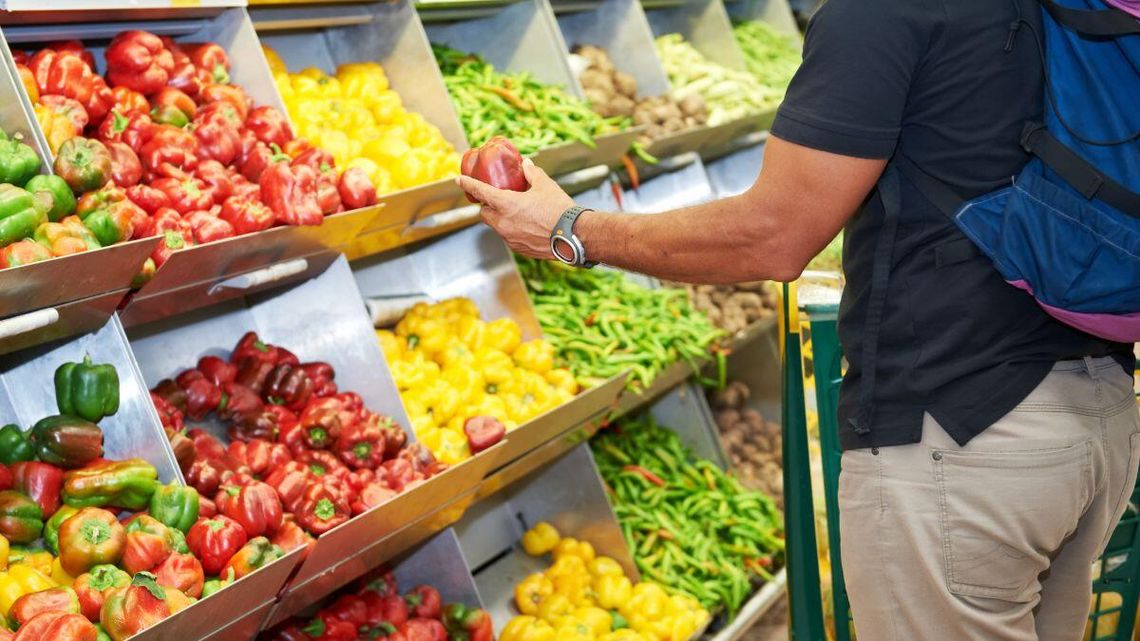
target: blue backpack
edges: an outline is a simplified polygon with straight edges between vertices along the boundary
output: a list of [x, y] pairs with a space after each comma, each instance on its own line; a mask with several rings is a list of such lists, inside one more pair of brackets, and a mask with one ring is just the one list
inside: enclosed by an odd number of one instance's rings
[[[940, 209], [992, 260], [1007, 282], [1030, 293], [1044, 310], [1060, 321], [1094, 335], [1119, 342], [1140, 342], [1140, 19], [1140, 4], [1133, 0], [1069, 0], [1042, 0], [1044, 34], [1029, 34], [1043, 50], [1046, 73], [1044, 123], [1026, 123], [1020, 144], [1034, 156], [1009, 186], [963, 203], [962, 199], [903, 157], [894, 159], [901, 172]], [[1021, 26], [1011, 26], [1011, 37]]]

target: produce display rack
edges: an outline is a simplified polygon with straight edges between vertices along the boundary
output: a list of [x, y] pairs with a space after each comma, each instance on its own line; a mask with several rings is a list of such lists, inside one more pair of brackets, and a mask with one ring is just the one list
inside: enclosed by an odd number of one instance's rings
[[[329, 217], [319, 228], [277, 228], [177, 252], [146, 286], [131, 292], [130, 281], [157, 241], [143, 240], [0, 272], [0, 416], [24, 425], [53, 410], [42, 383], [60, 362], [91, 357], [117, 366], [122, 382], [122, 409], [104, 424], [108, 457], [140, 456], [155, 465], [164, 481], [184, 482], [147, 389], [205, 354], [222, 354], [247, 330], [334, 365], [341, 387], [359, 392], [370, 408], [393, 417], [415, 438], [366, 310], [366, 300], [418, 295], [433, 299], [464, 295], [474, 300], [486, 318], [512, 317], [527, 339], [543, 335], [512, 257], [503, 242], [478, 222], [478, 211], [449, 179], [383, 196], [377, 206]], [[378, 566], [389, 563], [403, 584], [432, 583], [451, 601], [488, 605], [500, 627], [506, 620], [511, 581], [529, 562], [516, 545], [524, 528], [544, 518], [620, 560], [633, 577], [637, 574], [585, 441], [618, 416], [646, 409], [679, 431], [687, 446], [723, 466], [726, 459], [706, 401], [689, 364], [672, 365], [646, 391], [629, 391], [621, 374], [511, 431], [505, 441], [325, 534], [305, 559], [297, 550], [134, 637], [138, 639], [247, 640], [274, 623], [305, 613], [327, 596]], [[331, 72], [340, 62], [380, 61], [407, 108], [425, 115], [460, 152], [469, 147], [429, 49], [433, 40], [479, 52], [504, 70], [524, 70], [583, 94], [567, 63], [568, 45], [587, 41], [616, 49], [647, 92], [669, 87], [652, 49], [652, 21], [638, 1], [610, 0], [576, 7], [540, 0], [469, 3], [311, 1], [244, 2], [240, 0], [63, 0], [45, 8], [23, 0], [7, 0], [0, 16], [0, 128], [24, 136], [48, 163], [51, 156], [14, 67], [11, 49], [64, 38], [81, 38], [100, 58], [108, 39], [125, 28], [145, 29], [183, 41], [212, 40], [221, 43], [234, 61], [233, 77], [258, 103], [283, 106], [260, 46], [273, 46], [292, 67], [315, 66]], [[703, 162], [709, 140], [728, 141], [735, 135], [708, 127], [654, 148], [662, 157], [661, 168], [635, 191], [612, 191], [613, 172], [638, 130], [602, 138], [594, 150], [578, 144], [543, 150], [534, 159], [580, 200], [615, 210], [655, 211], [708, 200], [719, 195]], [[754, 346], [775, 344], [776, 325], [767, 321], [730, 340], [729, 368], [778, 372], [778, 354]], [[704, 636], [727, 641], [738, 637], [783, 594], [784, 571], [751, 598], [734, 624]], [[753, 122], [738, 127], [745, 145], [756, 145]], [[202, 426], [224, 437], [222, 424]]]

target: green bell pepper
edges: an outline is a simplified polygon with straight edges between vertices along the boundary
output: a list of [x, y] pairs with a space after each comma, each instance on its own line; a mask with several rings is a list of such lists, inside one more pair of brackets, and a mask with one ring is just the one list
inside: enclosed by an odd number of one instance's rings
[[112, 641], [110, 636], [102, 625], [98, 623], [95, 624], [96, 632], [96, 641]]
[[126, 239], [126, 234], [120, 220], [108, 209], [100, 208], [86, 214], [83, 218], [83, 224], [91, 231], [102, 246], [113, 245]]
[[25, 189], [33, 194], [46, 193], [50, 198], [50, 207], [48, 214], [50, 221], [57, 222], [75, 211], [77, 201], [70, 187], [61, 177], [54, 175], [36, 175], [27, 182]]
[[79, 469], [68, 471], [64, 476], [64, 483], [61, 495], [65, 504], [75, 507], [97, 507], [112, 506], [139, 511], [149, 506], [151, 496], [158, 485], [157, 472], [153, 465], [138, 457], [120, 461], [100, 461]]
[[92, 422], [96, 422], [117, 412], [119, 404], [119, 379], [115, 367], [110, 364], [94, 364], [89, 356], [85, 356], [83, 363], [70, 362], [60, 365], [55, 372], [54, 381], [58, 407], [61, 413], [80, 417]]
[[59, 553], [59, 529], [63, 522], [78, 512], [78, 509], [70, 506], [64, 505], [59, 508], [48, 520], [45, 524], [42, 535], [46, 549], [57, 557]]
[[103, 432], [96, 424], [83, 418], [67, 414], [46, 417], [37, 422], [29, 432], [29, 438], [35, 447], [37, 456], [40, 461], [66, 469], [79, 468], [103, 456]]
[[112, 163], [110, 153], [106, 146], [97, 140], [80, 137], [75, 137], [63, 142], [56, 156], [53, 167], [55, 174], [61, 176], [75, 193], [83, 193], [96, 190], [104, 186], [112, 176]]
[[186, 533], [197, 520], [199, 513], [199, 494], [195, 488], [173, 484], [158, 486], [151, 498], [149, 506], [149, 512], [151, 516], [171, 528]]
[[28, 440], [26, 435], [16, 424], [9, 424], [0, 429], [0, 463], [6, 465], [35, 460], [34, 446]]
[[9, 183], [16, 185], [24, 185], [28, 180], [37, 175], [41, 167], [41, 160], [33, 148], [19, 140], [10, 138], [5, 135], [0, 140], [0, 182]]
[[[25, 190], [10, 184], [0, 184], [0, 247], [5, 246], [33, 235], [37, 227], [48, 220], [45, 212], [38, 208], [34, 196]], [[0, 158], [0, 166], [4, 162]]]
[[7, 538], [9, 542], [17, 544], [30, 543], [40, 538], [43, 527], [43, 513], [41, 508], [33, 499], [22, 493], [10, 490], [0, 492], [0, 534]]

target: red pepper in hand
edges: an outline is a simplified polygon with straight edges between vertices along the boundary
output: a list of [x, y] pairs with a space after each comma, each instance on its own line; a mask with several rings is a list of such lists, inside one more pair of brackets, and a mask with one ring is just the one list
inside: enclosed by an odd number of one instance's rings
[[101, 142], [121, 141], [127, 144], [137, 153], [141, 152], [143, 145], [151, 139], [158, 127], [150, 117], [148, 111], [138, 111], [125, 114], [116, 110], [110, 113], [101, 123], [98, 129], [97, 137]]
[[114, 101], [112, 109], [120, 114], [127, 115], [139, 112], [149, 112], [150, 106], [145, 96], [140, 93], [126, 87], [120, 86], [112, 89], [112, 93]]
[[298, 509], [295, 514], [299, 525], [311, 534], [318, 536], [346, 522], [350, 517], [349, 512], [339, 508], [335, 497], [330, 489], [323, 484], [315, 483], [307, 489], [298, 504]]
[[290, 518], [284, 522], [281, 528], [271, 539], [272, 544], [280, 548], [287, 553], [299, 548], [306, 548], [310, 551], [316, 542], [315, 538], [303, 530], [290, 515]]
[[282, 557], [284, 553], [281, 549], [275, 546], [265, 537], [256, 537], [248, 541], [230, 560], [223, 569], [223, 573], [233, 572], [233, 576], [235, 580], [242, 578]]
[[377, 192], [368, 175], [360, 167], [350, 167], [341, 174], [339, 179], [338, 188], [342, 203], [346, 209], [351, 210], [374, 205], [377, 201]]
[[201, 595], [204, 582], [204, 569], [200, 562], [193, 554], [185, 553], [172, 553], [160, 564], [153, 571], [156, 576], [157, 583], [162, 586], [176, 589], [189, 597], [197, 598]]
[[464, 431], [472, 454], [476, 454], [489, 448], [500, 442], [504, 438], [506, 431], [505, 426], [492, 416], [475, 416], [467, 419], [464, 424]]
[[293, 138], [293, 132], [285, 115], [279, 110], [274, 107], [263, 105], [250, 110], [245, 120], [245, 126], [261, 141], [269, 145], [283, 146]]
[[151, 177], [164, 177], [183, 178], [187, 172], [193, 170], [197, 164], [198, 143], [194, 135], [185, 130], [167, 125], [154, 125], [154, 129], [149, 139], [140, 148], [139, 155], [144, 167]]
[[409, 605], [412, 617], [435, 619], [440, 618], [442, 605], [440, 593], [434, 588], [428, 585], [418, 585], [404, 597]]
[[98, 641], [98, 630], [95, 625], [79, 614], [52, 611], [41, 613], [21, 626], [12, 641]]
[[18, 626], [23, 626], [36, 616], [46, 612], [52, 612], [80, 614], [80, 605], [75, 591], [69, 587], [58, 587], [26, 594], [20, 597], [11, 605], [8, 615]]
[[106, 564], [93, 567], [90, 571], [77, 577], [72, 586], [78, 598], [81, 613], [89, 620], [93, 622], [98, 622], [101, 608], [107, 596], [113, 589], [125, 587], [130, 583], [130, 576], [124, 571], [113, 565]]
[[196, 369], [202, 373], [206, 378], [216, 385], [220, 386], [235, 380], [237, 372], [236, 366], [216, 356], [205, 356], [199, 359]]
[[173, 55], [167, 50], [158, 36], [141, 30], [129, 30], [118, 33], [108, 46], [105, 53], [108, 68], [107, 77], [111, 84], [118, 86], [124, 86], [147, 96], [157, 93], [166, 86], [174, 67]]
[[262, 172], [259, 181], [262, 201], [274, 211], [277, 222], [290, 225], [319, 225], [323, 219], [323, 214], [317, 200], [317, 176], [315, 170], [305, 165], [291, 166], [283, 161], [274, 162]]
[[13, 478], [13, 488], [29, 497], [38, 504], [45, 515], [55, 514], [60, 505], [60, 494], [63, 484], [63, 470], [57, 467], [42, 462], [31, 461], [13, 463], [10, 468]]
[[283, 514], [281, 501], [274, 489], [263, 482], [256, 481], [242, 487], [228, 485], [221, 488], [214, 499], [220, 513], [238, 522], [245, 530], [249, 537], [257, 537], [263, 535], [272, 535], [281, 526]]
[[111, 176], [114, 183], [118, 186], [124, 188], [138, 184], [142, 177], [142, 165], [136, 153], [126, 143], [119, 141], [112, 141], [105, 144], [110, 154], [111, 160]]
[[207, 211], [200, 210], [189, 213], [186, 218], [194, 231], [194, 238], [198, 245], [235, 236], [233, 227], [227, 222]]
[[203, 87], [198, 98], [200, 104], [208, 104], [218, 102], [225, 102], [237, 108], [243, 123], [247, 117], [251, 104], [251, 100], [239, 86], [230, 84], [213, 84]]
[[170, 200], [166, 193], [150, 185], [139, 184], [128, 187], [126, 190], [127, 198], [143, 209], [148, 214], [153, 216], [160, 209], [164, 207], [170, 207]]
[[196, 67], [205, 71], [209, 74], [213, 83], [222, 84], [228, 84], [230, 80], [229, 72], [230, 66], [230, 61], [226, 52], [220, 45], [211, 42], [203, 43], [186, 43], [180, 46], [188, 54], [191, 61]]
[[270, 228], [276, 220], [272, 210], [270, 209], [256, 197], [234, 196], [228, 197], [222, 204], [222, 208], [219, 217], [232, 225], [236, 234], [241, 235], [264, 230]]
[[[522, 158], [517, 149], [510, 141], [501, 136], [494, 136], [480, 147], [470, 149], [464, 153], [461, 164], [461, 171], [463, 175], [469, 176], [500, 189], [516, 191], [526, 191], [529, 187], [522, 166]], [[469, 195], [467, 197], [470, 202], [478, 202]]]
[[237, 522], [223, 515], [219, 515], [212, 518], [200, 518], [191, 528], [186, 537], [189, 549], [200, 561], [206, 574], [212, 576], [219, 575], [234, 555], [247, 543], [248, 537], [243, 527]]

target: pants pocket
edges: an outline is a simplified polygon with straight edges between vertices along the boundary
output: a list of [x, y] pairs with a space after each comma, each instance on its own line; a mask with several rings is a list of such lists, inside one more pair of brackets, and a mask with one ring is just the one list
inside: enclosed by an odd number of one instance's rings
[[1123, 481], [1119, 489], [1119, 494], [1113, 506], [1111, 515], [1105, 535], [1098, 552], [1098, 556], [1103, 554], [1116, 527], [1127, 507], [1127, 503], [1134, 490], [1140, 465], [1140, 432], [1134, 432], [1130, 435], [1129, 444], [1129, 454], [1126, 471], [1123, 475]]
[[1038, 575], [1048, 567], [1049, 558], [1075, 528], [1091, 499], [1094, 485], [1092, 470], [1092, 441], [1083, 441], [1072, 445], [1048, 449], [1000, 452], [956, 452], [935, 450], [932, 455], [940, 499], [943, 557], [949, 591], [957, 595], [1000, 599], [1015, 602], [1029, 602], [1039, 590]]

